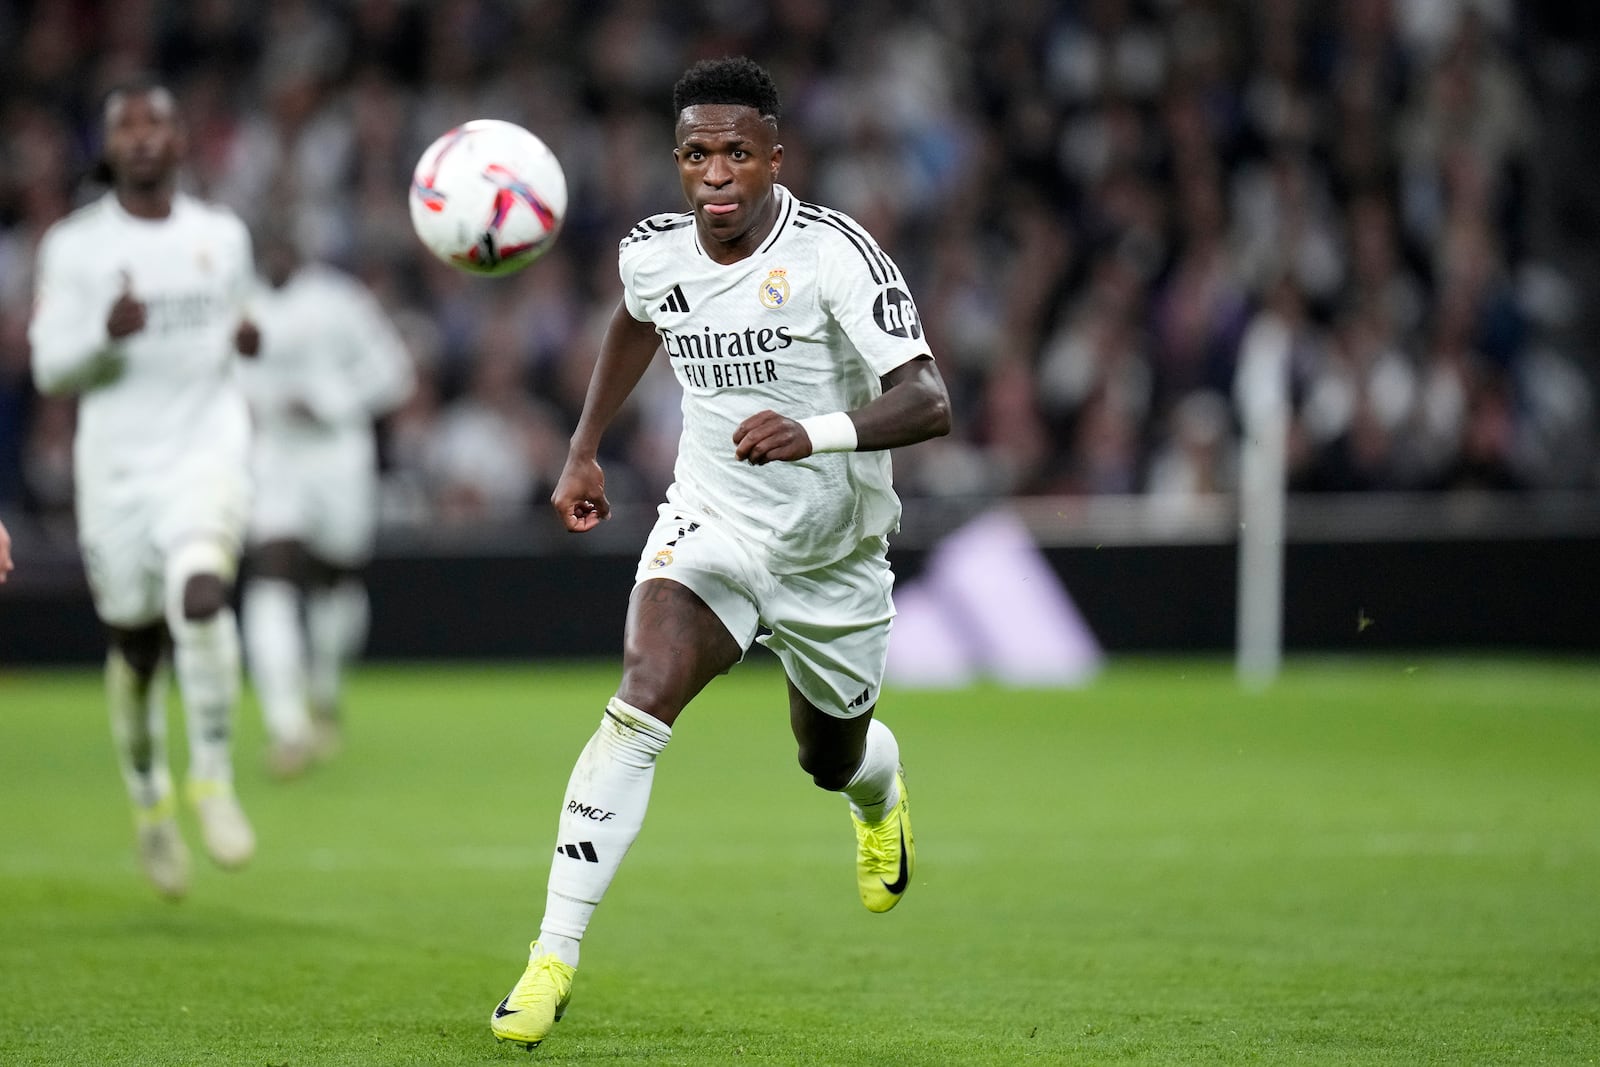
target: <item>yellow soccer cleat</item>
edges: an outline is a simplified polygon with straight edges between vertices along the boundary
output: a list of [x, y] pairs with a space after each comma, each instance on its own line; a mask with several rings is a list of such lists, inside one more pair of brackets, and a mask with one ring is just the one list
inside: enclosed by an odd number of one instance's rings
[[547, 953], [535, 942], [530, 944], [530, 959], [524, 974], [511, 991], [494, 1010], [491, 1017], [491, 1031], [497, 1039], [517, 1043], [531, 1049], [539, 1045], [563, 1016], [570, 998], [576, 970], [552, 954]]
[[309, 741], [295, 740], [274, 741], [269, 745], [266, 756], [267, 769], [272, 776], [281, 781], [288, 781], [301, 777], [310, 767], [314, 758], [313, 746]]
[[342, 716], [336, 707], [320, 704], [312, 709], [312, 732], [310, 746], [312, 756], [316, 762], [327, 762], [339, 754], [343, 746]]
[[256, 847], [255, 834], [234, 793], [231, 783], [226, 781], [191, 779], [187, 785], [187, 797], [200, 822], [202, 841], [209, 855], [218, 866], [228, 870], [240, 869], [253, 857]]
[[915, 864], [914, 841], [910, 822], [908, 793], [902, 768], [897, 770], [898, 800], [881, 821], [869, 824], [852, 815], [858, 843], [858, 886], [861, 898], [868, 910], [877, 913], [886, 912], [897, 904], [909, 886]]
[[138, 854], [141, 868], [148, 879], [162, 896], [172, 900], [182, 899], [187, 893], [190, 885], [190, 862], [188, 849], [181, 835], [175, 816], [175, 803], [169, 793], [150, 808], [136, 808], [134, 816]]

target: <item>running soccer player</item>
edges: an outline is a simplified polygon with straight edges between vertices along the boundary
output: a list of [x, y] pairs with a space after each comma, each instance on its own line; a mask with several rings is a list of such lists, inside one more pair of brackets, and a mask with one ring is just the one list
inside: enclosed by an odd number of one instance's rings
[[611, 321], [552, 503], [570, 531], [590, 531], [611, 512], [596, 454], [602, 434], [661, 347], [683, 387], [683, 426], [674, 478], [639, 563], [627, 614], [620, 685], [574, 768], [562, 806], [542, 925], [523, 976], [491, 1014], [494, 1035], [531, 1047], [543, 1041], [567, 1006], [587, 924], [643, 823], [655, 766], [683, 709], [713, 678], [734, 666], [756, 640], [775, 652], [786, 670], [789, 712], [800, 764], [818, 786], [848, 798], [858, 843], [857, 884], [864, 906], [877, 913], [895, 907], [910, 884], [915, 858], [907, 792], [895, 737], [875, 715], [893, 613], [887, 539], [900, 518], [887, 449], [945, 434], [950, 426], [949, 403], [904, 280], [892, 261], [854, 220], [799, 199], [776, 182], [784, 150], [777, 140], [778, 95], [768, 74], [739, 56], [695, 64], [674, 87], [677, 167], [690, 212], [649, 217], [623, 238], [618, 258], [625, 294]]
[[401, 405], [413, 386], [412, 366], [402, 341], [375, 298], [355, 278], [326, 265], [304, 261], [286, 231], [265, 229], [260, 242], [263, 285], [250, 304], [262, 334], [261, 352], [244, 367], [245, 388], [255, 417], [255, 495], [243, 608], [243, 629], [248, 662], [269, 735], [268, 767], [284, 779], [302, 773], [313, 759], [331, 756], [340, 740], [339, 709], [344, 665], [364, 646], [368, 614], [367, 592], [359, 574], [372, 552], [378, 487], [374, 420]]
[[166, 719], [161, 666], [170, 654], [186, 713], [189, 749], [186, 793], [198, 816], [207, 853], [223, 868], [239, 868], [255, 853], [255, 835], [234, 794], [231, 749], [232, 715], [239, 689], [239, 634], [229, 595], [248, 507], [249, 414], [236, 377], [237, 352], [252, 352], [260, 337], [242, 311], [253, 271], [248, 231], [234, 214], [176, 192], [185, 138], [173, 95], [161, 85], [143, 82], [112, 91], [105, 102], [105, 160], [112, 191], [53, 225], [40, 243], [35, 306], [29, 329], [34, 379], [42, 393], [80, 393], [74, 452], [77, 530], [95, 607], [109, 631], [106, 682], [113, 738], [134, 812], [138, 852], [144, 872], [162, 895], [179, 899], [189, 888], [189, 855], [176, 822], [172, 780], [165, 748]]

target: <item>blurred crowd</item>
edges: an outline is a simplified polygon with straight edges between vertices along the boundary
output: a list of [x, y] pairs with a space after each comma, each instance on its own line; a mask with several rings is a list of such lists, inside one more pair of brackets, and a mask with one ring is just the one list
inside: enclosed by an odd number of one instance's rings
[[[896, 456], [902, 495], [1148, 493], [1184, 500], [1233, 486], [1240, 429], [1233, 383], [1241, 342], [1257, 322], [1275, 321], [1289, 340], [1291, 486], [1305, 490], [1599, 487], [1592, 353], [1572, 341], [1576, 283], [1558, 267], [1540, 204], [1582, 175], [1549, 173], [1544, 100], [1586, 76], [1584, 61], [1511, 0], [1090, 0], [693, 2], [517, 0], [227, 0], [0, 3], [0, 511], [70, 521], [72, 402], [38, 397], [28, 383], [26, 333], [34, 249], [44, 227], [104, 188], [92, 183], [103, 93], [132, 73], [155, 70], [177, 91], [192, 140], [186, 187], [232, 206], [250, 223], [290, 217], [301, 247], [362, 277], [396, 320], [418, 368], [418, 392], [382, 429], [388, 518], [460, 524], [539, 508], [558, 473], [604, 323], [619, 294], [615, 245], [640, 217], [683, 206], [671, 157], [670, 85], [694, 59], [743, 51], [772, 70], [784, 99], [782, 180], [804, 198], [847, 211], [878, 237], [906, 274], [956, 403], [957, 433]], [[519, 276], [468, 278], [428, 259], [409, 230], [406, 189], [420, 150], [448, 127], [474, 117], [504, 117], [538, 132], [565, 163], [573, 205], [557, 248]], [[612, 502], [655, 501], [669, 479], [679, 418], [677, 384], [657, 365], [605, 443]]]

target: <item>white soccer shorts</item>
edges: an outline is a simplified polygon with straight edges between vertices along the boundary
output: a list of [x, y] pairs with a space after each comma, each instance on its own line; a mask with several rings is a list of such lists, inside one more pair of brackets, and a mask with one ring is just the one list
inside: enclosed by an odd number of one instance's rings
[[372, 553], [377, 505], [377, 481], [371, 448], [328, 448], [311, 451], [275, 447], [262, 440], [255, 456], [255, 500], [250, 525], [250, 540], [254, 544], [287, 539], [303, 543], [319, 560], [355, 568], [367, 562]]
[[168, 555], [188, 541], [204, 540], [220, 548], [228, 559], [237, 562], [249, 508], [249, 478], [240, 467], [218, 462], [187, 462], [173, 469], [83, 488], [78, 495], [79, 538], [96, 613], [109, 625], [132, 629], [147, 625], [164, 617], [164, 576]]
[[877, 703], [883, 677], [894, 610], [892, 598], [893, 575], [886, 557], [887, 540], [869, 537], [850, 556], [821, 568], [796, 574], [771, 574], [741, 540], [715, 518], [665, 503], [642, 551], [635, 582], [667, 577], [689, 588], [710, 607], [745, 652], [757, 640], [778, 656], [789, 679], [812, 704], [832, 717], [855, 718]]

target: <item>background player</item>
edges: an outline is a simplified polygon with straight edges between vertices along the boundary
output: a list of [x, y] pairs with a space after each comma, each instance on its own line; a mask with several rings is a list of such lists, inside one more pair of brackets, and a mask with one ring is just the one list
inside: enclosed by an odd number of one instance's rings
[[261, 353], [245, 367], [245, 382], [255, 420], [254, 468], [256, 488], [243, 622], [248, 661], [270, 739], [268, 767], [283, 778], [301, 773], [314, 756], [327, 758], [338, 744], [342, 667], [365, 643], [368, 599], [358, 571], [370, 559], [378, 494], [377, 450], [373, 421], [402, 404], [413, 386], [412, 366], [402, 341], [377, 302], [357, 280], [329, 266], [303, 261], [286, 227], [263, 228], [260, 259], [265, 285], [251, 303], [262, 330]]
[[15, 568], [11, 553], [11, 539], [9, 533], [6, 529], [3, 522], [0, 522], [0, 583], [5, 583], [10, 572]]
[[656, 762], [682, 709], [713, 677], [730, 669], [758, 638], [783, 662], [800, 764], [822, 788], [847, 795], [858, 837], [857, 888], [870, 911], [888, 911], [908, 887], [915, 853], [896, 739], [874, 716], [893, 611], [886, 537], [898, 524], [899, 504], [891, 486], [888, 450], [949, 432], [949, 401], [897, 267], [856, 223], [839, 213], [801, 202], [776, 182], [784, 150], [777, 142], [778, 97], [770, 77], [741, 57], [696, 64], [675, 85], [676, 161], [690, 212], [647, 218], [623, 240], [619, 257], [625, 297], [612, 316], [553, 504], [571, 531], [588, 531], [610, 514], [597, 452], [601, 436], [661, 346], [684, 388], [684, 424], [672, 486], [642, 555], [626, 621], [622, 682], [575, 766], [560, 816], [545, 913], [525, 974], [492, 1014], [492, 1033], [531, 1046], [540, 1043], [566, 1008], [586, 926], [643, 822]]
[[205, 848], [219, 865], [236, 869], [254, 854], [255, 836], [234, 795], [230, 723], [239, 688], [239, 636], [229, 595], [248, 506], [249, 417], [236, 377], [236, 351], [251, 352], [260, 338], [241, 313], [253, 270], [248, 233], [236, 215], [176, 192], [177, 174], [186, 143], [172, 94], [160, 85], [143, 82], [111, 92], [105, 106], [105, 157], [113, 191], [51, 226], [40, 244], [35, 310], [29, 328], [34, 379], [43, 393], [81, 393], [73, 453], [78, 535], [97, 612], [111, 633], [106, 676], [113, 736], [134, 811], [140, 860], [147, 875], [162, 894], [179, 898], [189, 887], [189, 855], [179, 832], [165, 745], [165, 701], [159, 669], [170, 650], [186, 713], [189, 745], [187, 795], [199, 817]]

